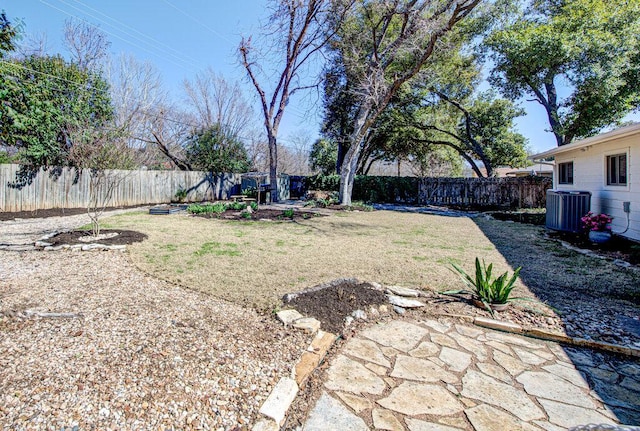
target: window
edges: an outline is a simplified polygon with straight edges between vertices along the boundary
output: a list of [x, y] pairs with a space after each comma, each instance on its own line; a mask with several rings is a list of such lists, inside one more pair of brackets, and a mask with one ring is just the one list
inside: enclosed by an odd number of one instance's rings
[[627, 154], [618, 154], [616, 155], [607, 156], [606, 160], [607, 164], [607, 185], [620, 186], [627, 186]]
[[559, 184], [573, 184], [573, 162], [568, 162], [564, 163], [559, 163], [558, 166]]

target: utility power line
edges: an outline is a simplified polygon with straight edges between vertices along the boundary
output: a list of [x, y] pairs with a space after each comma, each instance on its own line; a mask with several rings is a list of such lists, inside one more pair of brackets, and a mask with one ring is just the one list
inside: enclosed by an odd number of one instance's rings
[[96, 25], [78, 16], [59, 8], [44, 0], [38, 0], [42, 3], [48, 6], [53, 9], [57, 10], [67, 15], [77, 19], [108, 34], [133, 46], [149, 53], [154, 56], [162, 58], [179, 67], [193, 74], [194, 72], [183, 64], [181, 64], [171, 59], [164, 57], [162, 57], [158, 54], [143, 46], [141, 46], [127, 39], [105, 29], [101, 29]]

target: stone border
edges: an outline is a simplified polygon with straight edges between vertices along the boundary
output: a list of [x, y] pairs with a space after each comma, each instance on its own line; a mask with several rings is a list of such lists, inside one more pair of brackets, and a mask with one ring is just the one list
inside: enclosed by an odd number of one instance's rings
[[279, 431], [285, 420], [288, 409], [294, 400], [299, 390], [304, 384], [313, 371], [318, 367], [331, 347], [338, 338], [335, 334], [325, 332], [320, 329], [320, 322], [313, 318], [305, 317], [293, 309], [279, 311], [276, 316], [286, 327], [291, 326], [298, 329], [315, 334], [310, 344], [298, 360], [292, 370], [291, 377], [284, 377], [280, 379], [258, 411], [263, 416], [252, 426], [252, 431]]
[[[287, 411], [295, 398], [299, 389], [322, 362], [328, 351], [339, 337], [338, 335], [322, 331], [318, 320], [311, 317], [306, 317], [294, 309], [285, 309], [276, 313], [277, 317], [285, 326], [301, 330], [315, 335], [309, 346], [296, 363], [292, 370], [291, 377], [284, 377], [280, 379], [258, 411], [263, 416], [252, 426], [252, 431], [279, 431], [285, 420]], [[421, 291], [397, 286], [383, 286], [379, 283], [362, 281], [356, 278], [340, 278], [301, 291], [284, 295], [283, 300], [286, 303], [305, 293], [310, 293], [335, 286], [346, 282], [358, 284], [366, 283], [371, 285], [372, 289], [385, 292], [389, 303], [393, 306], [396, 313], [400, 315], [404, 314], [406, 308], [423, 307], [427, 304], [413, 299], [424, 295]], [[366, 319], [366, 313], [361, 310], [356, 310], [345, 319], [345, 326], [349, 326], [353, 319]]]
[[107, 251], [111, 250], [116, 251], [126, 251], [126, 245], [109, 245], [97, 243], [77, 244], [72, 245], [66, 244], [55, 246], [51, 243], [47, 242], [47, 240], [61, 233], [68, 232], [66, 231], [56, 231], [42, 237], [34, 243], [35, 249], [40, 249], [46, 251], [57, 251], [61, 250], [80, 251]]
[[640, 349], [608, 343], [572, 337], [537, 329], [527, 329], [515, 323], [482, 317], [476, 317], [465, 315], [459, 315], [443, 313], [439, 313], [437, 316], [456, 318], [464, 320], [477, 326], [525, 336], [538, 339], [566, 344], [578, 347], [585, 347], [628, 356], [640, 358]]

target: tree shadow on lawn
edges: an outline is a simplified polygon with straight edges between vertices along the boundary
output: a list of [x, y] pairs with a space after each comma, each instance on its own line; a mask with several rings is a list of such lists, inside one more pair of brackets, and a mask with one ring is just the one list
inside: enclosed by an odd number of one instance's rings
[[[476, 217], [474, 222], [513, 268], [521, 266], [521, 280], [535, 298], [553, 307], [563, 321], [567, 335], [621, 345], [640, 347], [640, 268], [623, 268], [608, 260], [590, 257], [565, 248], [558, 242], [545, 237], [545, 227], [487, 219], [483, 217]], [[622, 424], [640, 424], [640, 406], [637, 402], [640, 397], [640, 363], [637, 359], [585, 349], [564, 346], [564, 350], [577, 369], [581, 371], [590, 387], [609, 407]]]

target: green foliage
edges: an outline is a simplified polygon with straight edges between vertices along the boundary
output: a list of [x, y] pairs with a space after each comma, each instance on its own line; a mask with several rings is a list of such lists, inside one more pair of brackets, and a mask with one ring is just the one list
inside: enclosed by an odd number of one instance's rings
[[[418, 197], [418, 179], [413, 177], [391, 177], [369, 176], [360, 175], [355, 178], [353, 193], [353, 198], [360, 201], [381, 203], [388, 202], [416, 202]], [[307, 190], [338, 191], [340, 179], [340, 175], [333, 175], [325, 176], [321, 174], [305, 178], [305, 186]], [[322, 206], [322, 201], [319, 206]], [[327, 205], [331, 203], [326, 202]]]
[[340, 179], [340, 175], [328, 175], [318, 174], [313, 176], [308, 176], [304, 178], [304, 183], [306, 190], [334, 191], [338, 191], [339, 187]]
[[247, 208], [247, 204], [243, 202], [232, 202], [227, 204], [226, 208], [229, 209], [237, 211], [241, 211]]
[[286, 218], [293, 218], [294, 216], [294, 210], [292, 209], [286, 209], [282, 211], [282, 216]]
[[225, 127], [219, 125], [215, 125], [210, 128], [198, 131], [189, 138], [185, 148], [187, 160], [194, 169], [211, 172], [215, 174], [228, 173], [238, 173], [248, 171], [250, 165], [245, 147], [235, 134], [228, 131]]
[[8, 164], [13, 163], [13, 158], [5, 151], [0, 151], [0, 164]]
[[412, 177], [391, 177], [369, 176], [357, 176], [354, 183], [353, 194], [353, 199], [367, 202], [384, 203], [394, 203], [400, 201], [409, 203], [413, 202], [417, 202], [419, 185], [419, 179]]
[[254, 212], [258, 211], [259, 207], [258, 203], [256, 202], [252, 202], [248, 205], [252, 208], [253, 212]]
[[314, 142], [309, 156], [311, 171], [319, 171], [321, 175], [326, 176], [335, 174], [338, 154], [338, 145], [334, 140], [319, 139]]
[[5, 54], [14, 50], [15, 48], [15, 39], [17, 35], [17, 29], [8, 19], [4, 11], [0, 12], [0, 59], [4, 58]]
[[492, 274], [493, 264], [486, 265], [483, 259], [482, 264], [476, 256], [475, 263], [476, 272], [473, 277], [465, 272], [460, 266], [455, 263], [451, 264], [454, 269], [460, 276], [462, 280], [471, 290], [465, 290], [442, 292], [445, 294], [454, 294], [465, 293], [470, 294], [476, 299], [482, 302], [489, 311], [491, 311], [490, 304], [505, 304], [514, 298], [510, 298], [510, 294], [514, 287], [522, 267], [518, 267], [511, 276], [506, 272], [496, 278], [492, 278]]
[[[0, 68], [0, 141], [8, 146], [17, 148], [20, 162], [32, 168], [75, 165], [69, 156], [76, 143], [87, 139], [78, 131], [99, 130], [111, 117], [113, 111], [108, 90], [108, 85], [103, 77], [96, 73], [81, 70], [76, 64], [67, 62], [60, 56], [32, 57], [21, 60], [2, 61]], [[105, 152], [111, 154], [109, 149], [105, 145]]]
[[207, 204], [192, 204], [187, 207], [187, 211], [193, 214], [209, 214], [211, 213], [220, 214], [226, 211], [227, 205], [224, 203], [217, 202], [219, 203]]
[[[606, 2], [599, 0], [572, 0], [561, 2], [545, 0], [536, 2], [520, 16], [493, 32], [485, 41], [495, 66], [490, 79], [493, 84], [499, 86], [506, 96], [514, 100], [530, 96], [545, 108], [551, 130], [555, 134], [558, 145], [568, 144], [577, 138], [592, 136], [605, 127], [619, 123], [626, 114], [637, 108], [640, 102], [640, 44], [637, 37], [640, 32], [640, 1], [614, 0]], [[558, 85], [569, 88], [567, 94], [558, 91]]]
[[178, 202], [182, 202], [186, 199], [188, 192], [187, 190], [182, 187], [179, 187], [174, 196], [175, 198]]

